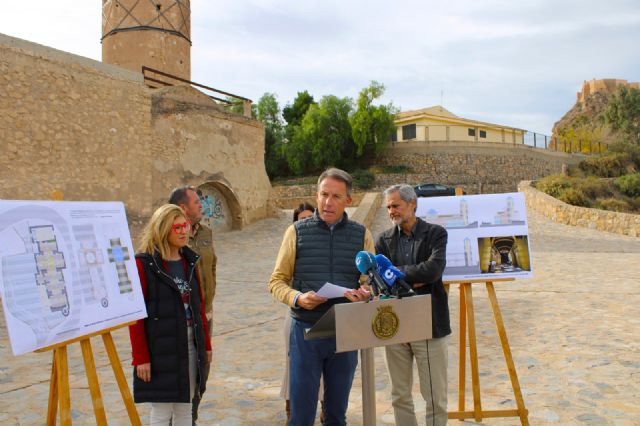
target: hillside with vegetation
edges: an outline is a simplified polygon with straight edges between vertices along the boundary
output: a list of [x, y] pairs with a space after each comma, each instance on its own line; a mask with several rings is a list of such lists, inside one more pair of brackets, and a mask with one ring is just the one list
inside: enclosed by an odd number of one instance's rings
[[600, 143], [603, 148], [601, 154], [593, 155], [568, 171], [568, 175], [554, 175], [546, 177], [537, 182], [536, 187], [546, 193], [572, 205], [596, 208], [621, 212], [640, 213], [640, 90], [634, 88], [620, 87], [611, 96], [601, 93], [593, 93], [582, 103], [578, 103], [554, 126], [554, 133], [561, 139], [570, 140], [574, 147], [577, 141], [582, 145]]

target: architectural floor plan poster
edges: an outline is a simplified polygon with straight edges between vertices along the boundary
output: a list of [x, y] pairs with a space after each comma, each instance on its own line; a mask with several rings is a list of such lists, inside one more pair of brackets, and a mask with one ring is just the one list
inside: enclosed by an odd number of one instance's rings
[[443, 277], [444, 281], [456, 281], [472, 279], [493, 279], [511, 277], [530, 277], [532, 273], [531, 267], [527, 220], [523, 193], [506, 193], [480, 195], [418, 198], [417, 215], [429, 223], [436, 223], [446, 228], [448, 233], [447, 256], [447, 265]]
[[134, 257], [134, 253], [123, 204], [119, 202], [65, 202], [43, 201], [12, 201], [0, 200], [0, 278], [3, 308], [13, 353], [17, 355], [145, 317], [146, 311]]

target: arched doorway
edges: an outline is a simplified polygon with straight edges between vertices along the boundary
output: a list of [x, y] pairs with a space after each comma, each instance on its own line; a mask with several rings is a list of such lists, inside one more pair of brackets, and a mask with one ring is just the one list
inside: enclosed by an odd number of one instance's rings
[[242, 220], [241, 209], [237, 197], [230, 187], [226, 183], [219, 181], [210, 181], [202, 184], [197, 187], [197, 191], [201, 201], [204, 215], [202, 221], [206, 225], [216, 232], [225, 232], [242, 228]]

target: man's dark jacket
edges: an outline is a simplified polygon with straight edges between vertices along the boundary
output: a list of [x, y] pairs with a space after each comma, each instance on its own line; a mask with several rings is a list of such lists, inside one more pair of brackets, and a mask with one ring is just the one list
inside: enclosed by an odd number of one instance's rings
[[[418, 217], [414, 232], [413, 250], [416, 255], [417, 264], [398, 266], [400, 270], [406, 274], [405, 280], [410, 284], [419, 283], [427, 284], [422, 287], [413, 289], [419, 294], [431, 294], [432, 316], [432, 330], [434, 338], [443, 337], [451, 333], [448, 302], [448, 296], [443, 286], [442, 277], [446, 264], [447, 231], [439, 225], [427, 223]], [[398, 252], [399, 228], [394, 226], [379, 235], [376, 241], [376, 253], [384, 255], [390, 259], [393, 264], [397, 265], [401, 263]]]

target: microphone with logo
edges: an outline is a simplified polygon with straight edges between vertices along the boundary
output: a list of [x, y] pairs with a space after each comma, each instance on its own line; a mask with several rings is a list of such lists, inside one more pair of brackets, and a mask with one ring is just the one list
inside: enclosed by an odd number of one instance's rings
[[377, 265], [375, 257], [371, 253], [364, 251], [357, 252], [355, 259], [355, 264], [360, 273], [369, 276], [371, 283], [374, 296], [382, 295], [389, 296], [390, 294], [389, 287], [387, 286], [377, 270]]
[[[392, 264], [390, 260], [385, 256], [381, 254], [376, 254], [375, 258], [378, 273], [387, 285], [392, 288], [392, 292], [398, 297], [415, 295], [415, 293], [409, 284], [404, 280], [405, 274]], [[406, 291], [401, 294], [399, 287]]]

